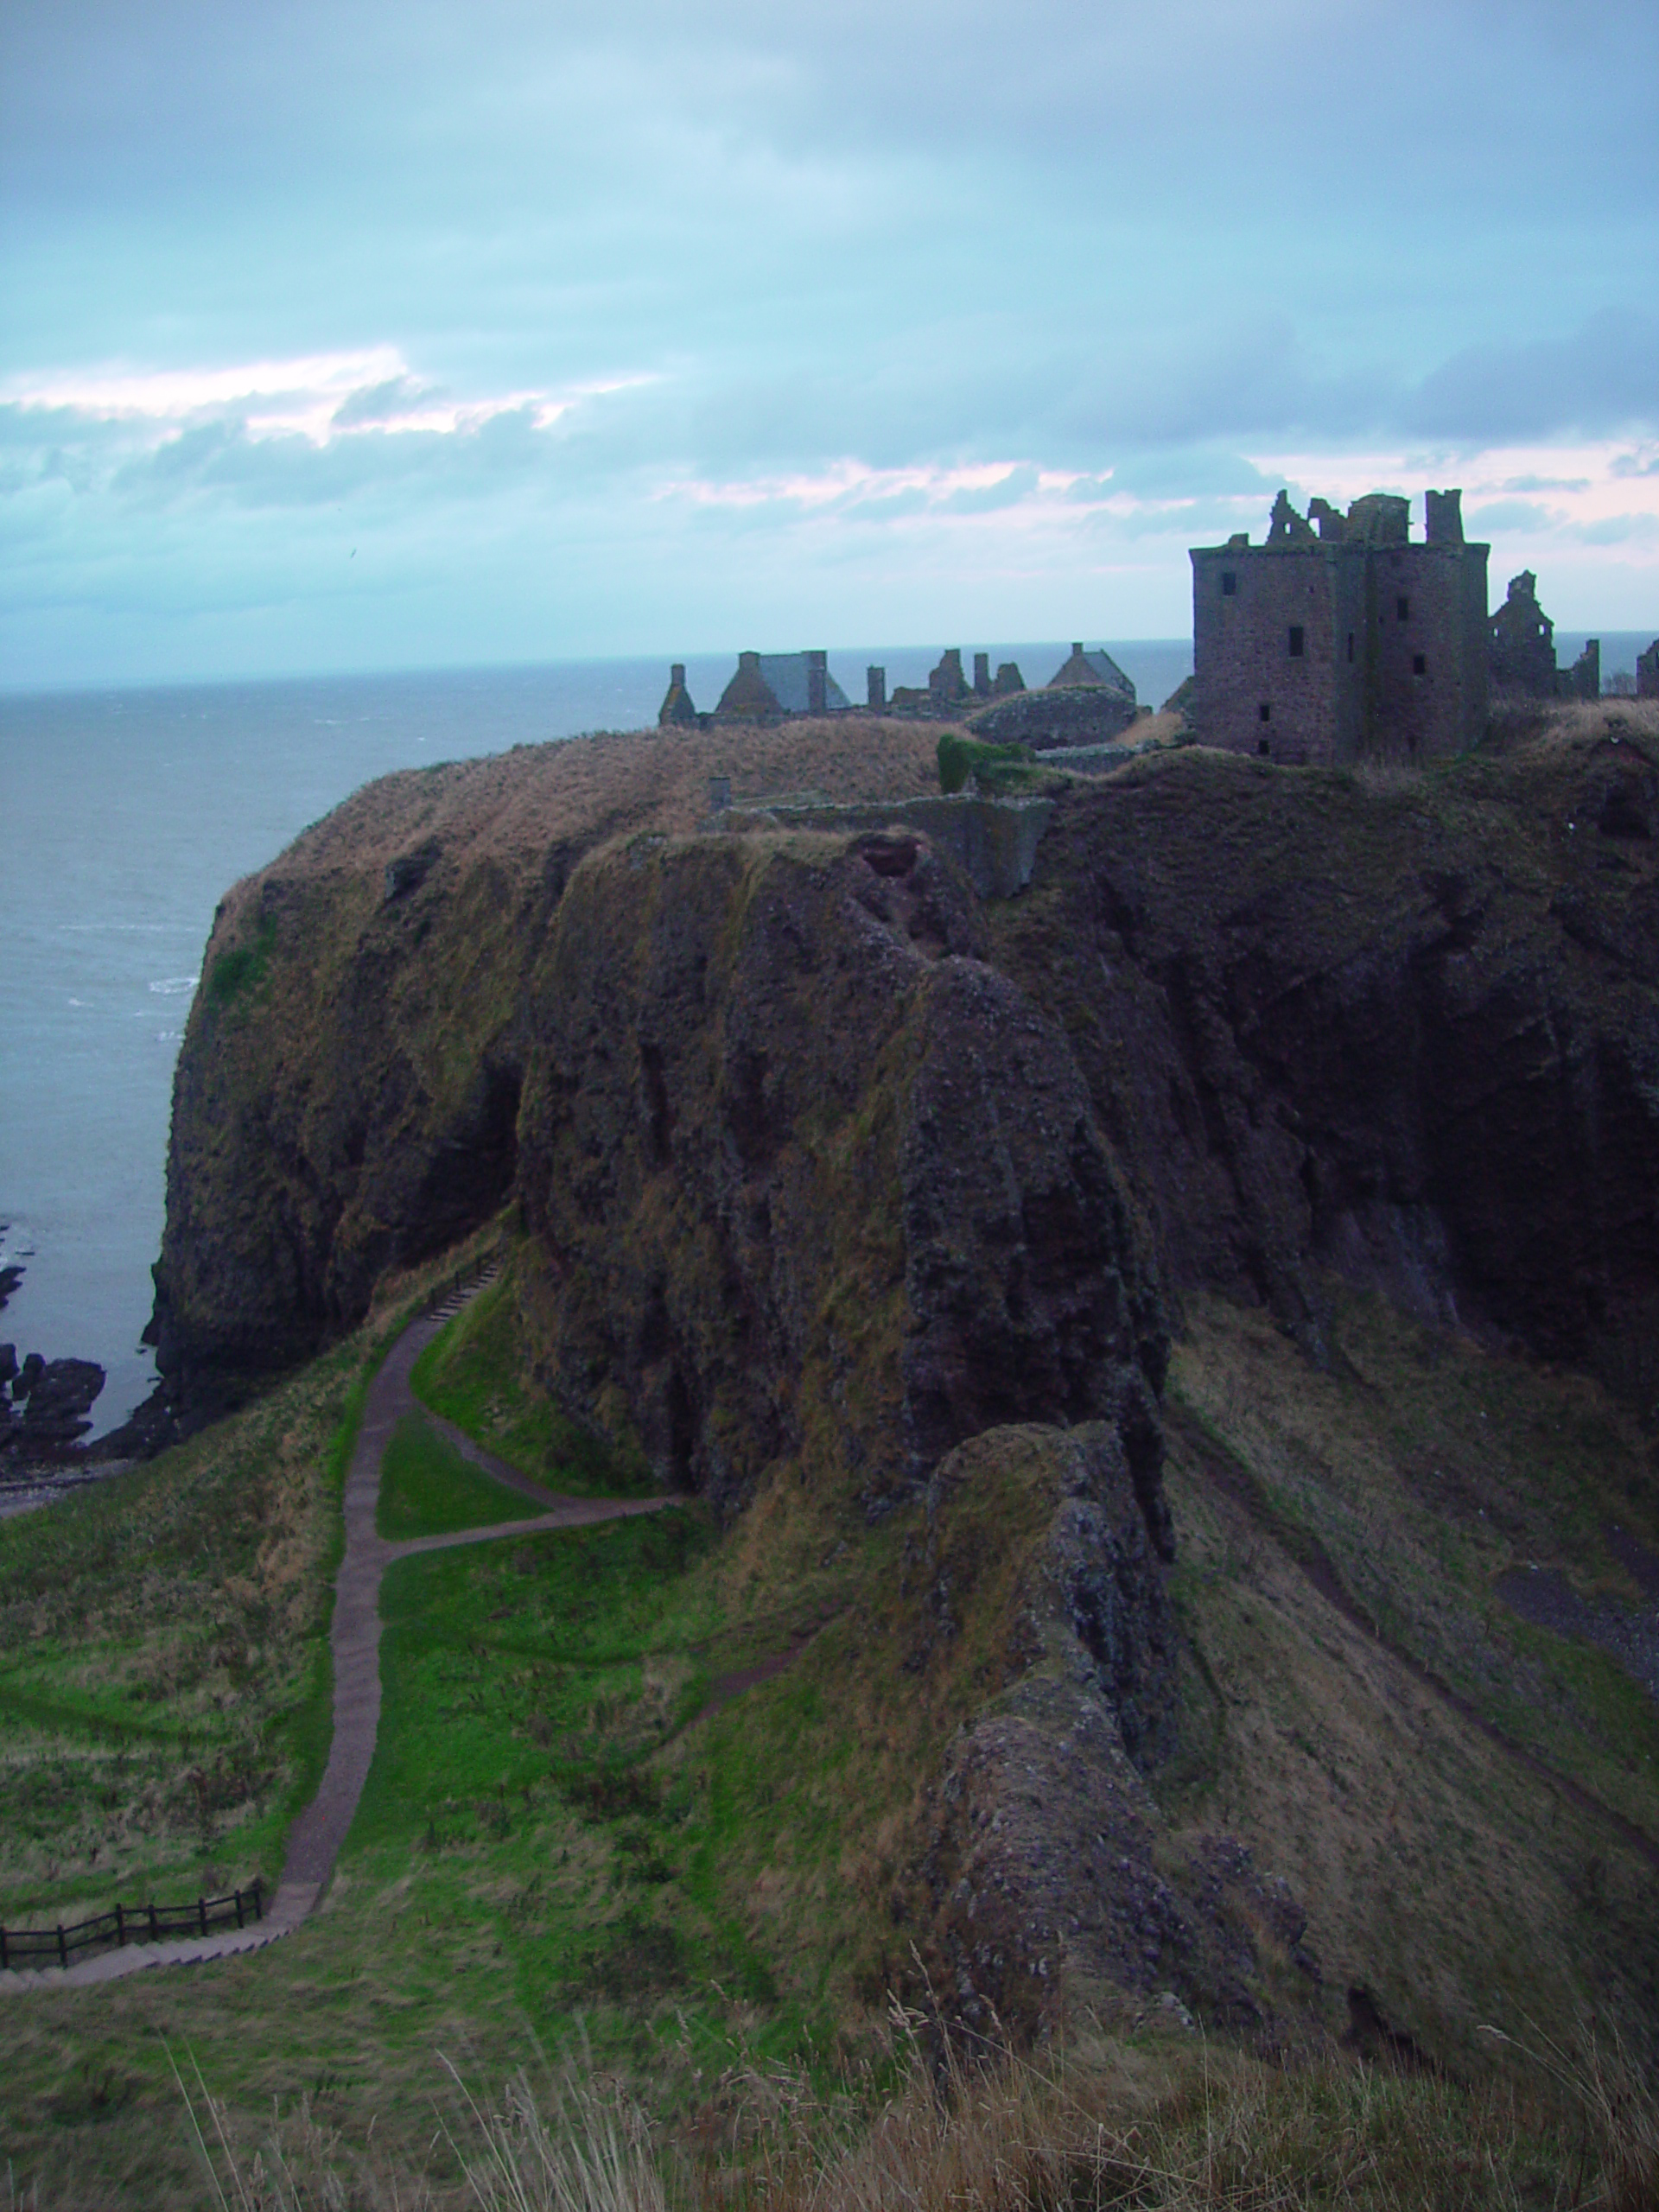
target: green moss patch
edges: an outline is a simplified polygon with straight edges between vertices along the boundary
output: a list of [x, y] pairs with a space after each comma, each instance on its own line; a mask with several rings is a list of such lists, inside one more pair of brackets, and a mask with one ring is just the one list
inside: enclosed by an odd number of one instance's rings
[[209, 970], [207, 989], [210, 1001], [217, 1006], [226, 1007], [241, 995], [251, 993], [264, 978], [276, 943], [276, 925], [268, 920], [262, 924], [252, 941], [217, 956]]

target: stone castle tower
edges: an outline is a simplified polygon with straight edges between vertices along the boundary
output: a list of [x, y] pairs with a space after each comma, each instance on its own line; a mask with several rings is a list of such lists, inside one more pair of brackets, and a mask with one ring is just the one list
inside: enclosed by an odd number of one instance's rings
[[1344, 762], [1376, 755], [1421, 760], [1452, 754], [1478, 741], [1489, 711], [1488, 545], [1465, 542], [1459, 491], [1427, 492], [1425, 538], [1410, 541], [1408, 499], [1378, 493], [1358, 499], [1344, 513], [1316, 499], [1305, 518], [1280, 492], [1265, 544], [1253, 547], [1243, 533], [1220, 547], [1193, 549], [1194, 722], [1206, 742], [1294, 765]]

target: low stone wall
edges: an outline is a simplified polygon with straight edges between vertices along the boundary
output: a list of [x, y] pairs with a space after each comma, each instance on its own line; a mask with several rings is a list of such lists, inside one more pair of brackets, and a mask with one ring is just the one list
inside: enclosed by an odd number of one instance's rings
[[1143, 747], [1110, 742], [1099, 744], [1039, 749], [1033, 756], [1038, 764], [1072, 773], [1103, 776], [1137, 757]]
[[960, 794], [857, 804], [743, 806], [720, 812], [707, 826], [737, 832], [783, 826], [852, 835], [899, 826], [922, 831], [963, 868], [982, 898], [1010, 898], [1030, 883], [1039, 845], [1053, 817], [1056, 804], [1049, 798], [993, 799]]

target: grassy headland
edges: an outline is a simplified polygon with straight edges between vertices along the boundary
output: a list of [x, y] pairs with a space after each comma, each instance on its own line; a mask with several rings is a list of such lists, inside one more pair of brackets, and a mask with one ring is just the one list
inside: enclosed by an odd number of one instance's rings
[[[588, 1033], [613, 1060], [618, 1198], [567, 1148], [592, 1237], [510, 1241], [502, 1280], [433, 1344], [416, 1385], [435, 1410], [552, 1489], [636, 1490], [645, 1449], [618, 1373], [662, 1413], [660, 1461], [707, 1415], [698, 1446], [740, 1475], [720, 1503], [404, 1560], [384, 1585], [383, 1731], [359, 1816], [319, 1912], [266, 1952], [106, 1987], [20, 1996], [0, 2023], [0, 2125], [18, 2188], [40, 2204], [208, 2202], [167, 2053], [195, 2056], [250, 2172], [254, 2144], [273, 2130], [321, 2203], [466, 2200], [479, 2139], [455, 2116], [444, 2054], [490, 2099], [524, 2066], [643, 2112], [613, 2201], [851, 2204], [1647, 2204], [1654, 2145], [1640, 2078], [1659, 2060], [1659, 1724], [1639, 1679], [1649, 1562], [1659, 1557], [1650, 1351], [1632, 1320], [1630, 1224], [1607, 1278], [1624, 1300], [1583, 1365], [1401, 1295], [1396, 1214], [1342, 1211], [1392, 1066], [1363, 1058], [1415, 979], [1445, 957], [1432, 1074], [1470, 1007], [1466, 1065], [1510, 1082], [1516, 1166], [1472, 1235], [1529, 1175], [1539, 1101], [1568, 1096], [1556, 1063], [1528, 1052], [1571, 1025], [1535, 1019], [1527, 978], [1565, 968], [1586, 1021], [1637, 1001], [1651, 948], [1627, 922], [1652, 871], [1633, 833], [1578, 836], [1579, 800], [1641, 779], [1570, 718], [1511, 774], [1502, 759], [1377, 779], [1213, 759], [1152, 761], [1059, 810], [1077, 862], [971, 926], [920, 876], [846, 868], [834, 841], [726, 841], [712, 859], [658, 842], [690, 830], [734, 745], [763, 754], [769, 787], [868, 796], [878, 739], [893, 797], [931, 783], [935, 729], [627, 739], [399, 779], [353, 802], [227, 905], [219, 950], [251, 947], [196, 1059], [202, 1205], [241, 1189], [225, 1132], [248, 1100], [275, 1095], [259, 1025], [287, 1024], [293, 1157], [350, 1170], [357, 1207], [329, 1263], [370, 1281], [386, 1219], [429, 1186], [393, 1186], [429, 1137], [423, 1101], [463, 1100], [514, 1020], [512, 1003], [586, 842], [632, 840], [588, 866], [587, 882], [639, 918], [628, 960], [663, 963], [625, 1020], [611, 992], [621, 963], [596, 957]], [[270, 1873], [325, 1748], [328, 1586], [339, 1484], [364, 1374], [442, 1261], [383, 1293], [364, 1329], [143, 1473], [0, 1529], [4, 1910], [13, 1919]], [[1088, 1076], [1093, 1113], [1138, 1175], [1181, 1319], [1164, 1395], [1179, 1692], [1173, 1751], [1130, 1774], [1101, 1761], [1064, 1808], [1086, 1689], [1137, 1602], [1133, 1561], [1119, 1555], [1091, 1616], [1095, 1656], [1058, 1601], [1062, 1517], [1082, 1510], [1076, 1432], [1002, 1418], [936, 1469], [926, 1496], [867, 1442], [897, 1405], [907, 1319], [899, 1119], [928, 1040], [908, 1013], [869, 1052], [827, 1009], [865, 996], [881, 963], [913, 1010], [942, 972], [1021, 978]], [[968, 1861], [976, 1827], [971, 1750], [1012, 1745], [983, 1828], [1058, 1865], [1046, 1891], [1037, 2056], [942, 2098], [935, 2022], [960, 1999], [947, 1923], [997, 1910], [1008, 1859]], [[383, 1497], [388, 1530], [449, 1529], [523, 1508], [413, 1427]], [[372, 1107], [334, 1106], [306, 1054], [353, 991], [395, 1010]], [[938, 1154], [938, 1190], [993, 1162], [1005, 1105], [1081, 1096], [1035, 1046], [964, 1141]], [[1130, 1897], [1116, 1980], [1066, 1967], [1110, 1827]], [[1312, 1256], [1317, 1200], [1396, 1296], [1344, 1281]], [[820, 1281], [779, 1249], [785, 1206], [822, 1174]], [[616, 1297], [575, 1344], [554, 1342], [582, 1268], [615, 1259]], [[925, 1263], [973, 1287], [992, 1242], [943, 1214]], [[1497, 1151], [1490, 1089], [1432, 1111], [1473, 1132], [1453, 1166], [1474, 1177]], [[705, 1004], [722, 961], [757, 963], [717, 1020], [687, 1015], [680, 1080], [667, 1015]], [[392, 899], [383, 864], [437, 836], [430, 893]], [[785, 1036], [823, 1041], [823, 1082], [791, 1108]], [[587, 1374], [603, 1446], [556, 1404]], [[704, 903], [707, 938], [677, 939], [670, 895]], [[796, 1032], [743, 1027], [799, 989]], [[1062, 1237], [1039, 1255], [1065, 1291], [1077, 1268]], [[686, 1192], [739, 1161], [698, 1213]]]

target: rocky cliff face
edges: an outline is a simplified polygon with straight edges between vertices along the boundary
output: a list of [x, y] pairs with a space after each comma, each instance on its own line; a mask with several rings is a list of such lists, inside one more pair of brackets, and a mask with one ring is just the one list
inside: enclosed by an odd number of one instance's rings
[[772, 1460], [804, 1450], [849, 1455], [875, 1499], [918, 1479], [959, 1439], [1010, 1419], [1114, 1417], [1131, 1370], [1154, 1397], [1163, 1370], [1158, 1290], [1209, 1285], [1262, 1300], [1319, 1357], [1321, 1266], [1613, 1376], [1641, 1370], [1659, 1249], [1659, 901], [1653, 837], [1659, 789], [1649, 733], [1588, 725], [1510, 761], [1475, 761], [1389, 790], [1186, 749], [1065, 795], [1020, 898], [982, 904], [923, 835], [693, 836], [697, 738], [621, 741], [604, 757], [558, 747], [373, 788], [226, 902], [178, 1074], [157, 1311], [161, 1363], [187, 1419], [200, 1417], [354, 1321], [386, 1265], [443, 1245], [518, 1191], [556, 1281], [549, 1375], [586, 1418], [631, 1422], [663, 1473], [734, 1504]]
[[872, 1515], [918, 1484], [951, 1445], [1001, 1421], [1121, 1415], [1154, 1486], [1158, 1446], [1154, 1402], [1167, 1351], [1140, 1237], [1064, 1035], [1031, 999], [986, 963], [983, 915], [965, 884], [914, 835], [875, 835], [840, 845], [780, 836], [634, 846], [591, 860], [576, 876], [531, 990], [519, 1175], [528, 1219], [556, 1279], [556, 1389], [589, 1419], [618, 1392], [664, 1478], [707, 1493], [729, 1512], [775, 1462], [855, 1469]]
[[1510, 762], [1471, 760], [1427, 781], [1378, 791], [1335, 778], [1289, 777], [1193, 748], [1073, 796], [1047, 840], [1033, 896], [996, 911], [995, 957], [1065, 1027], [1103, 1128], [1150, 1217], [1165, 1281], [1262, 1298], [1317, 1356], [1322, 1341], [1317, 1268], [1384, 1287], [1401, 1303], [1499, 1332], [1538, 1354], [1629, 1373], [1650, 1332], [1659, 1254], [1659, 779], [1653, 747], [1593, 717], [1590, 729]]

